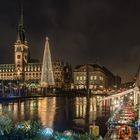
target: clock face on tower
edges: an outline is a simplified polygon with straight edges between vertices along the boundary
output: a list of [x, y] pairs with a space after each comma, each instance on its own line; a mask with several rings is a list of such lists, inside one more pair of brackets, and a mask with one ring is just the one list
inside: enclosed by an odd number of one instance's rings
[[20, 59], [22, 57], [19, 55], [17, 55], [17, 59]]

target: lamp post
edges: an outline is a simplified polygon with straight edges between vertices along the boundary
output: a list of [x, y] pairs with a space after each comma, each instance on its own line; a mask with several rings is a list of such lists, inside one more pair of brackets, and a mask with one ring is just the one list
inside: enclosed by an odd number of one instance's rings
[[18, 79], [17, 83], [18, 95], [21, 96], [20, 91], [19, 81]]
[[0, 84], [1, 86], [2, 95], [4, 98], [4, 84], [2, 80]]
[[9, 84], [10, 96], [12, 95], [12, 88], [11, 87], [12, 83], [11, 82], [7, 83]]

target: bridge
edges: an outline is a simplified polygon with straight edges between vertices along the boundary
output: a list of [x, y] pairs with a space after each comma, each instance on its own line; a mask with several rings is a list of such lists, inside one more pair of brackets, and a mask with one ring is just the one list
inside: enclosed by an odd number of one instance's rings
[[[137, 129], [138, 133], [138, 140], [140, 140], [140, 67], [139, 67], [137, 75], [135, 84], [133, 88], [129, 89], [126, 90], [115, 94], [111, 95], [99, 100], [99, 102], [107, 100], [113, 100], [117, 99], [118, 100], [124, 97], [131, 95], [133, 98], [133, 104], [136, 108], [137, 105], [138, 109], [138, 131]], [[106, 140], [106, 136], [108, 138], [111, 138], [111, 134], [113, 135], [114, 131], [111, 129], [113, 128], [109, 129], [105, 138]], [[109, 136], [110, 134], [110, 137], [107, 136]]]

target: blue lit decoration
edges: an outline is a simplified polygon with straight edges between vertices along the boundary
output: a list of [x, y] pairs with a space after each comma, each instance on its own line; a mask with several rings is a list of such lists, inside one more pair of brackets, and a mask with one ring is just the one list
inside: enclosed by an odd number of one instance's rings
[[41, 134], [43, 137], [50, 138], [53, 136], [53, 130], [50, 128], [44, 128], [43, 130], [42, 128]]
[[54, 138], [54, 140], [75, 140], [70, 138], [73, 138], [71, 137], [64, 135], [64, 133], [62, 133], [56, 132]]
[[37, 86], [36, 83], [32, 83], [31, 82], [30, 87], [36, 87]]
[[63, 137], [61, 138], [59, 139], [61, 140], [67, 140], [67, 138]]
[[24, 125], [22, 124], [18, 124], [14, 127], [17, 129], [24, 129]]

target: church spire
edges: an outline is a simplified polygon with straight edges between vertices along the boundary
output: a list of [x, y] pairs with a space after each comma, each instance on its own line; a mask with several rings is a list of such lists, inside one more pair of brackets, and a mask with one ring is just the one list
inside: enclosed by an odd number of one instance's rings
[[24, 25], [23, 12], [23, 8], [21, 8], [21, 13], [18, 25], [18, 29], [17, 38], [17, 43], [27, 44], [27, 42], [25, 34]]
[[19, 26], [23, 27], [23, 6], [21, 9], [21, 13], [20, 17]]

